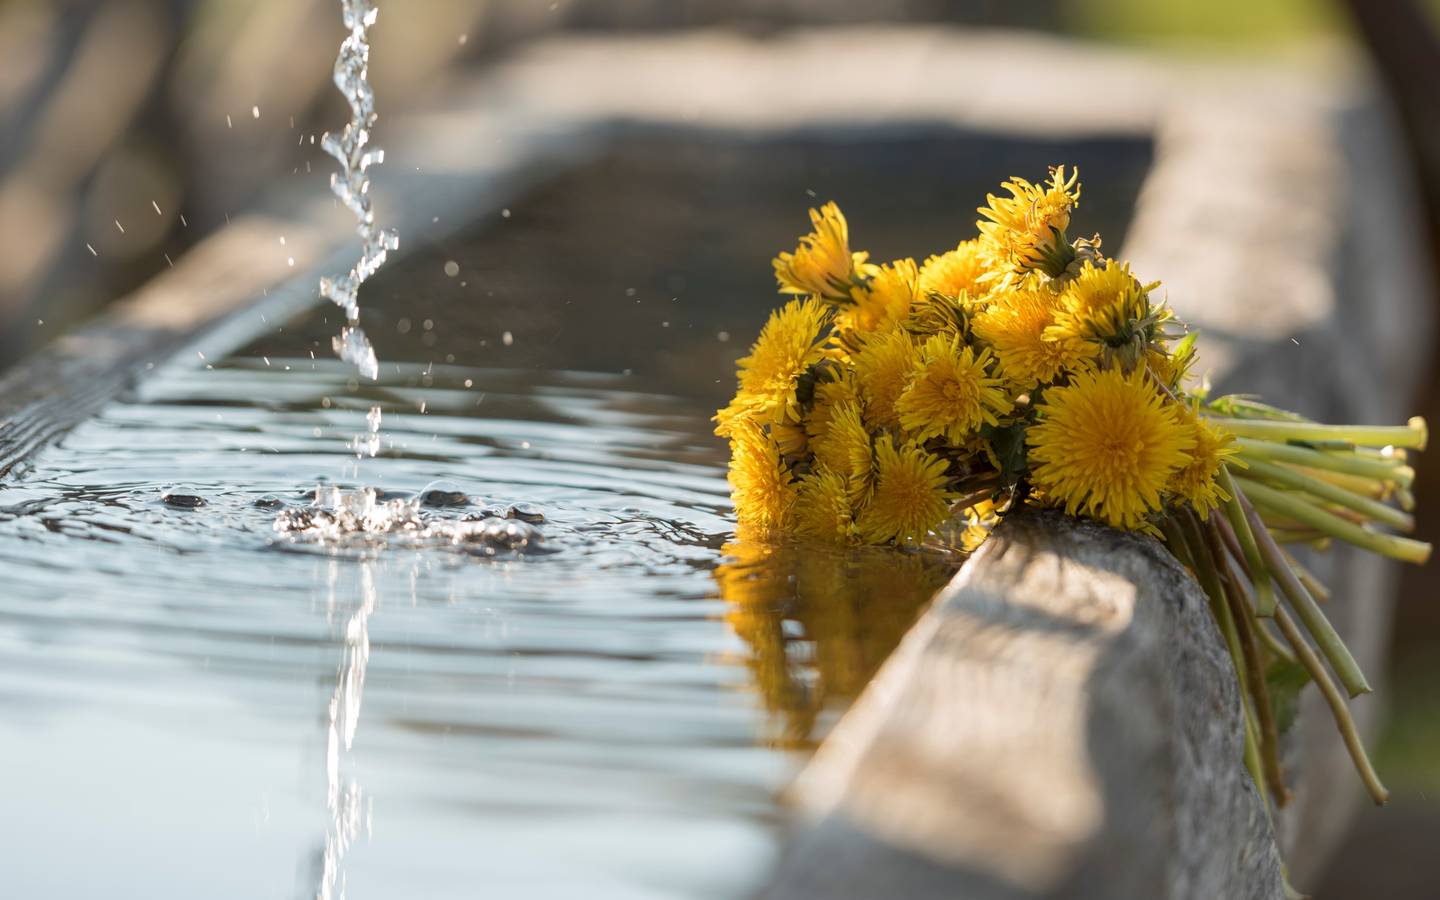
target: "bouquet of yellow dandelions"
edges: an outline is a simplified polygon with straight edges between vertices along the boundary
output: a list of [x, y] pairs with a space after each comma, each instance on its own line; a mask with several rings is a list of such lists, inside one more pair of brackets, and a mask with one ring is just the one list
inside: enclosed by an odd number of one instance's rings
[[1398, 427], [1327, 426], [1243, 396], [1212, 397], [1189, 381], [1195, 339], [1126, 264], [1104, 257], [1099, 238], [1071, 240], [1066, 233], [1081, 192], [1076, 174], [1059, 166], [1039, 185], [1014, 177], [979, 210], [978, 236], [920, 264], [909, 258], [878, 265], [850, 245], [847, 222], [833, 202], [810, 214], [815, 229], [773, 262], [781, 294], [795, 296], [772, 315], [738, 370], [738, 393], [714, 418], [733, 451], [729, 475], [741, 535], [792, 534], [828, 541], [902, 545], [948, 541], [972, 550], [1007, 510], [1031, 502], [1158, 537], [1193, 571], [1208, 598], [1239, 675], [1247, 724], [1245, 762], [1262, 794], [1282, 806], [1288, 797], [1279, 758], [1279, 735], [1290, 726], [1298, 690], [1312, 679], [1325, 695], [1365, 785], [1378, 803], [1388, 796], [1365, 755], [1336, 680], [1352, 698], [1370, 687], [1318, 604], [1328, 592], [1285, 547], [1341, 540], [1409, 563], [1426, 561], [1430, 545], [1392, 533], [1412, 530], [1409, 450], [1424, 449], [1427, 428], [1420, 418]]

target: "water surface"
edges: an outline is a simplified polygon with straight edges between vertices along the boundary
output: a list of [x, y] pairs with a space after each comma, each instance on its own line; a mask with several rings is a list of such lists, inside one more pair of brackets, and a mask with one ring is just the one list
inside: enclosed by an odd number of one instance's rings
[[[338, 885], [352, 898], [471, 897], [742, 898], [762, 876], [780, 841], [778, 793], [950, 571], [946, 563], [913, 555], [733, 543], [722, 446], [707, 419], [732, 388], [733, 363], [775, 302], [766, 260], [804, 228], [804, 206], [834, 196], [851, 212], [857, 243], [881, 255], [939, 253], [970, 233], [975, 197], [1002, 176], [1081, 156], [1138, 180], [1145, 153], [1114, 142], [1076, 148], [926, 135], [858, 142], [650, 137], [398, 262], [368, 285], [362, 318], [383, 363], [373, 385], [328, 356], [338, 311], [325, 304], [284, 322], [254, 321], [255, 341], [218, 361], [183, 353], [0, 485], [0, 757], [6, 812], [0, 823], [7, 893], [16, 897], [312, 898], [325, 880], [326, 842]], [[468, 502], [426, 512], [443, 520], [523, 502], [543, 511], [544, 552], [486, 554], [473, 545], [375, 539], [329, 544], [274, 532], [278, 504], [303, 507], [319, 482], [415, 498], [439, 481]], [[378, 456], [358, 464], [347, 446], [377, 404], [385, 415]], [[1115, 191], [1082, 226], [1117, 233], [1127, 194]]]

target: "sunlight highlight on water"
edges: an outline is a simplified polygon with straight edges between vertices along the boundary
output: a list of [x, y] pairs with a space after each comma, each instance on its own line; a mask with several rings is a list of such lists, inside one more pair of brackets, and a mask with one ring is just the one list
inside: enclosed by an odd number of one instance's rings
[[[327, 805], [332, 817], [324, 841], [321, 883], [317, 893], [318, 900], [334, 900], [345, 897], [345, 877], [340, 865], [346, 853], [363, 829], [368, 833], [370, 818], [366, 800], [358, 780], [344, 771], [356, 735], [370, 654], [369, 621], [377, 606], [377, 595], [372, 564], [367, 560], [361, 567], [361, 601], [344, 623], [344, 651], [334, 693], [329, 703], [326, 756], [327, 784]], [[329, 611], [332, 616], [340, 604], [337, 589], [339, 560], [331, 560]]]

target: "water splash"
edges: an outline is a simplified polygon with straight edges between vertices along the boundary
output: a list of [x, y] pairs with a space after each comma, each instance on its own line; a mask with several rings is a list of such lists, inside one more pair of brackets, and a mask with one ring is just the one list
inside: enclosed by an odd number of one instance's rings
[[366, 431], [362, 434], [356, 434], [352, 439], [349, 446], [355, 455], [355, 467], [353, 473], [358, 478], [360, 461], [366, 457], [374, 458], [379, 452], [381, 444], [381, 427], [383, 416], [381, 405], [372, 405], [366, 416]]
[[358, 291], [362, 283], [374, 274], [386, 260], [388, 252], [399, 247], [396, 232], [377, 226], [371, 202], [369, 168], [384, 161], [384, 151], [370, 146], [371, 131], [377, 119], [374, 95], [368, 79], [369, 31], [379, 13], [371, 0], [341, 0], [344, 25], [351, 30], [340, 46], [333, 73], [334, 82], [349, 104], [352, 118], [339, 135], [328, 132], [322, 138], [322, 148], [339, 162], [340, 171], [332, 174], [330, 184], [333, 192], [355, 216], [363, 248], [359, 260], [344, 276], [321, 278], [320, 291], [345, 312], [346, 323], [332, 344], [339, 358], [356, 365], [360, 372], [373, 380], [379, 378], [378, 360], [371, 342], [359, 325]]
[[545, 515], [531, 505], [485, 506], [473, 512], [457, 513], [453, 511], [470, 506], [470, 499], [441, 482], [412, 497], [383, 498], [374, 488], [365, 487], [351, 492], [335, 486], [317, 486], [311, 505], [286, 509], [277, 516], [274, 526], [277, 533], [336, 547], [354, 546], [366, 547], [372, 544], [423, 546], [450, 546], [481, 556], [545, 553], [544, 536], [538, 527]]

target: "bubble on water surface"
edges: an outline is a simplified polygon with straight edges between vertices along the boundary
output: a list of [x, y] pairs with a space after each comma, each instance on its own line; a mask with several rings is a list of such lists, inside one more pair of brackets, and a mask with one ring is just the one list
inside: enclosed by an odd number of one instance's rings
[[454, 482], [443, 480], [429, 483], [420, 493], [420, 500], [423, 506], [434, 508], [448, 508], [468, 506], [471, 502], [466, 493]]
[[195, 509], [205, 506], [205, 499], [198, 495], [175, 491], [167, 491], [162, 493], [161, 500], [167, 506], [177, 509]]

